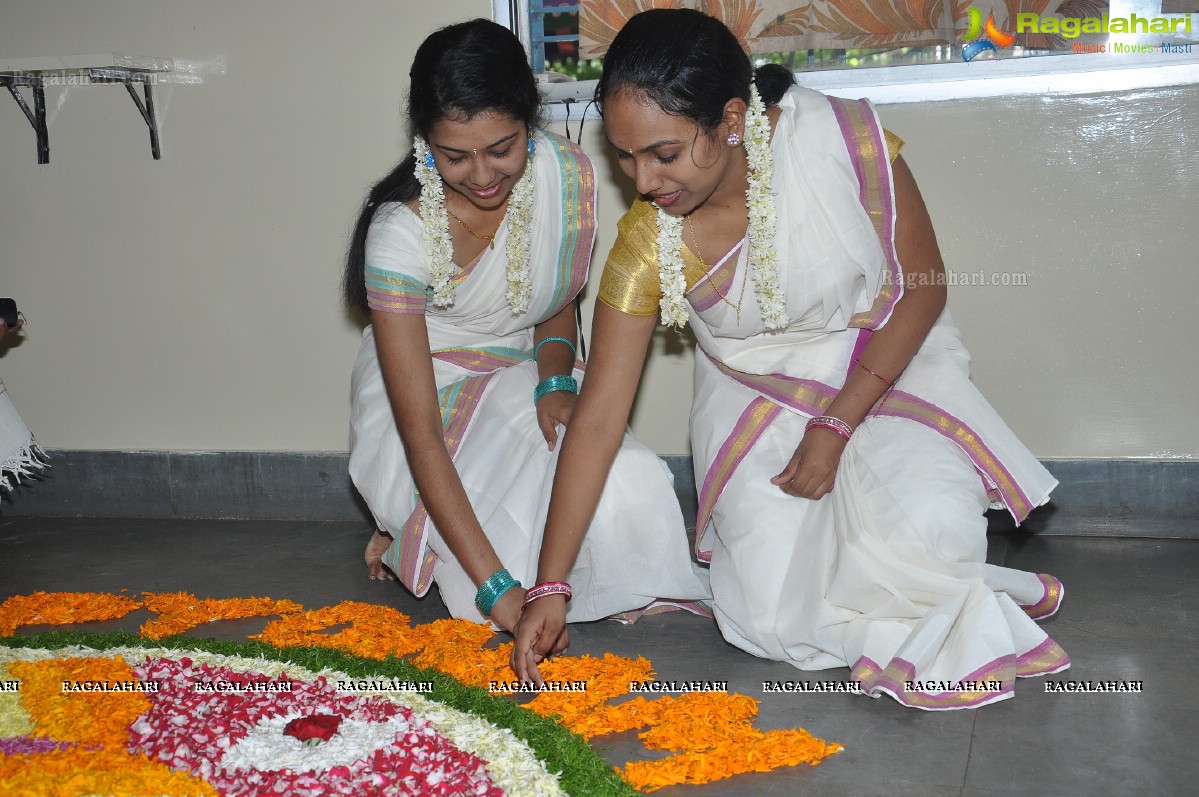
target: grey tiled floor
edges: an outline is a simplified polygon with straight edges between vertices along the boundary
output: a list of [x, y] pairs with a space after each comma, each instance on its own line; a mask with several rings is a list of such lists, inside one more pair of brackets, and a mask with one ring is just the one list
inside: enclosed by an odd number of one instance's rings
[[[1198, 605], [1193, 578], [1199, 564], [1199, 540], [1037, 536], [1012, 533], [990, 537], [990, 562], [1058, 575], [1068, 588], [1064, 608], [1045, 627], [1073, 658], [1073, 668], [1059, 677], [1081, 680], [1135, 679], [1144, 681], [1143, 694], [1060, 695], [1044, 693], [1041, 678], [1020, 681], [1015, 699], [973, 711], [927, 713], [853, 695], [762, 695], [761, 681], [821, 677], [817, 674], [800, 675], [787, 665], [759, 660], [725, 644], [711, 622], [680, 614], [651, 617], [631, 627], [606, 622], [574, 626], [572, 651], [647, 657], [662, 679], [722, 679], [735, 691], [762, 700], [759, 728], [805, 727], [815, 735], [844, 743], [847, 750], [816, 768], [802, 767], [742, 776], [707, 786], [663, 789], [660, 795], [888, 795], [1064, 795], [1068, 797], [1193, 794], [1199, 769], [1193, 750], [1199, 705], [1188, 685], [1199, 647], [1193, 633]], [[392, 605], [424, 623], [447, 615], [435, 594], [417, 601], [393, 583], [367, 581], [360, 557], [369, 532], [362, 524], [277, 521], [185, 521], [22, 518], [0, 518], [0, 598], [37, 591], [190, 591], [202, 597], [266, 596], [296, 600], [311, 609], [353, 599]], [[594, 742], [613, 763], [657, 755], [644, 750], [633, 732]], [[260, 630], [266, 619], [210, 623], [202, 635], [238, 639]], [[98, 630], [138, 625], [146, 616], [139, 613], [119, 621], [91, 625]], [[823, 677], [847, 679], [846, 670], [831, 670]]]

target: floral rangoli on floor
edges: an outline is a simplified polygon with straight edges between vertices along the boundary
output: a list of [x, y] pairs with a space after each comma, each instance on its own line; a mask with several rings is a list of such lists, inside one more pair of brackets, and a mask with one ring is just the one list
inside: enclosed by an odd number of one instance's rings
[[[186, 593], [148, 593], [139, 598], [98, 593], [36, 593], [0, 603], [0, 793], [57, 797], [128, 795], [255, 797], [270, 795], [589, 795], [624, 794], [815, 763], [842, 749], [798, 729], [762, 731], [752, 725], [759, 703], [747, 695], [699, 691], [673, 696], [627, 699], [629, 684], [654, 679], [651, 663], [612, 655], [555, 658], [542, 667], [546, 681], [567, 687], [539, 693], [522, 707], [497, 694], [510, 687], [509, 643], [489, 648], [491, 629], [465, 621], [443, 620], [415, 627], [396, 609], [351, 601], [309, 612], [293, 602], [261, 598], [200, 599]], [[582, 740], [637, 729], [646, 748], [673, 754], [612, 769]], [[143, 607], [158, 614], [140, 628], [140, 635], [63, 632], [9, 637], [22, 625], [63, 625], [122, 617]], [[229, 643], [174, 635], [214, 620], [276, 615], [252, 643]]]

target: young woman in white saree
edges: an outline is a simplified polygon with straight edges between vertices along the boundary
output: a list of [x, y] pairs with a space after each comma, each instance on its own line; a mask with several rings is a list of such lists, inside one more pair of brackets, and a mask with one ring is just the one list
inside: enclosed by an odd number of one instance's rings
[[[710, 562], [716, 619], [726, 640], [751, 653], [811, 670], [848, 666], [864, 692], [928, 710], [974, 707], [1012, 696], [1015, 678], [1057, 672], [1070, 664], [1065, 652], [1033, 622], [1056, 611], [1063, 592], [1057, 579], [986, 564], [985, 508], [1004, 505], [1020, 522], [1057, 484], [969, 382], [967, 354], [945, 305], [944, 269], [928, 214], [895, 137], [883, 130], [869, 102], [840, 100], [795, 86], [782, 68], [759, 70], [757, 78], [736, 39], [718, 20], [690, 10], [654, 10], [633, 17], [610, 45], [598, 91], [608, 140], [642, 196], [623, 219], [599, 289], [588, 382], [574, 411], [547, 520], [539, 580], [564, 579], [626, 422], [657, 313], [665, 324], [690, 324], [698, 341], [691, 437], [699, 493], [698, 556]], [[549, 597], [528, 606], [518, 627], [512, 665], [520, 677], [538, 679], [537, 662], [564, 646], [562, 599]]]
[[[416, 136], [413, 153], [373, 189], [362, 210], [349, 254], [345, 286], [348, 302], [371, 316], [353, 374], [350, 473], [379, 527], [366, 551], [371, 576], [380, 577], [386, 567], [418, 597], [435, 583], [451, 614], [513, 630], [535, 571], [560, 437], [570, 420], [584, 364], [576, 358], [575, 298], [586, 280], [595, 227], [595, 186], [591, 162], [575, 144], [536, 127], [540, 99], [524, 51], [509, 30], [483, 19], [439, 29], [421, 45], [412, 64], [409, 115]], [[682, 517], [668, 469], [653, 453], [623, 434], [612, 472], [570, 576], [574, 587], [569, 620], [632, 619], [650, 609], [692, 605], [709, 597], [706, 574], [690, 560]]]

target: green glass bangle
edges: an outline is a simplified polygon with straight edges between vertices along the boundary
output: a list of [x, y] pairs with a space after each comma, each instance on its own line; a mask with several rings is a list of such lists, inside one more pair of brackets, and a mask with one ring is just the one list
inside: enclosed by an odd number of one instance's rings
[[551, 341], [557, 341], [565, 344], [570, 348], [571, 352], [572, 358], [576, 356], [577, 350], [575, 344], [571, 341], [563, 337], [553, 336], [544, 339], [537, 344], [534, 350], [533, 360], [536, 360], [539, 355], [540, 348]]
[[475, 600], [476, 606], [484, 616], [489, 616], [496, 603], [512, 588], [520, 586], [520, 582], [515, 580], [506, 569], [501, 569], [489, 577], [478, 589]]
[[546, 394], [553, 392], [564, 391], [576, 394], [578, 393], [578, 384], [576, 379], [570, 375], [555, 375], [542, 380], [536, 387], [534, 393], [534, 399], [535, 403]]

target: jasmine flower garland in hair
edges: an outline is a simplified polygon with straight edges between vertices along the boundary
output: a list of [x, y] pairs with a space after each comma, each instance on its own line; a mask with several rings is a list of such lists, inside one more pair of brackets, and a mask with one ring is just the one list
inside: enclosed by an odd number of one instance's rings
[[[438, 308], [453, 306], [455, 289], [453, 282], [455, 270], [443, 184], [428, 143], [418, 135], [414, 140], [415, 170], [421, 189], [419, 209], [423, 225], [424, 239], [431, 261], [430, 275], [433, 292], [433, 305]], [[530, 131], [529, 157], [522, 175], [509, 196], [507, 209], [508, 235], [505, 249], [507, 261], [507, 301], [514, 315], [526, 312], [531, 292], [531, 282], [529, 274], [529, 232], [533, 196], [532, 159], [535, 148]]]
[[[784, 299], [778, 284], [777, 253], [774, 245], [777, 223], [771, 187], [773, 175], [773, 157], [769, 146], [770, 128], [765, 115], [765, 107], [755, 87], [751, 83], [750, 102], [746, 119], [745, 145], [748, 164], [747, 193], [749, 265], [757, 299], [766, 328], [774, 330], [785, 328], [788, 323]], [[657, 207], [659, 267], [662, 296], [660, 306], [663, 324], [681, 327], [686, 324], [686, 314], [683, 302], [686, 289], [683, 258], [683, 217], [673, 216]]]

